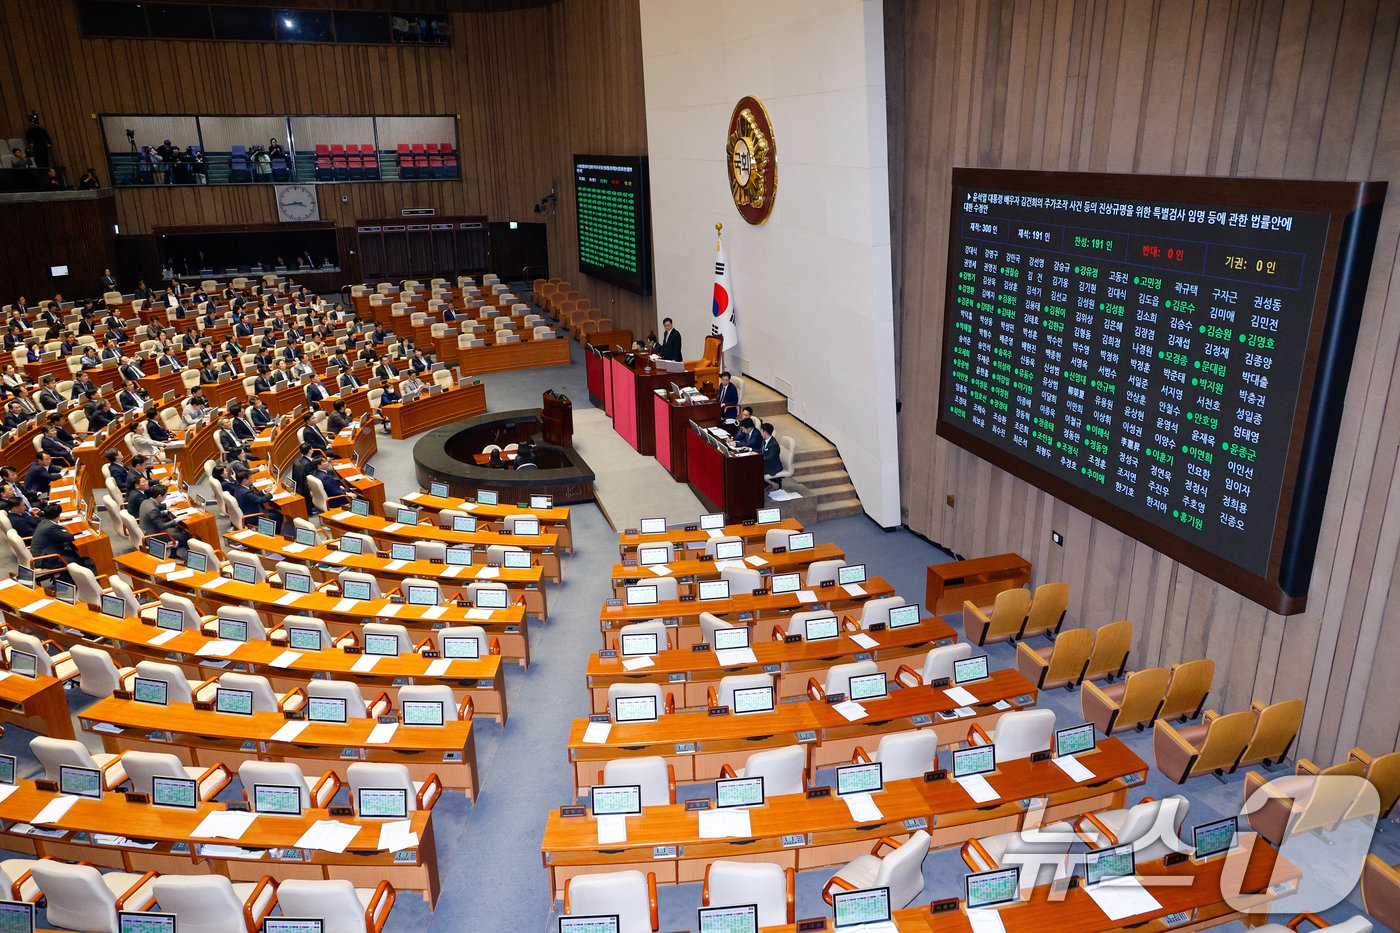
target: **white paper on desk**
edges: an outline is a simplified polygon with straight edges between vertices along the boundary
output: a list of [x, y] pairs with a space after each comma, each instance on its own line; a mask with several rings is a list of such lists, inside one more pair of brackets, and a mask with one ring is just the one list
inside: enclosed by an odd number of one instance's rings
[[293, 554], [300, 553], [308, 549], [308, 546], [298, 543], [290, 543], [283, 547], [284, 552]]
[[612, 722], [589, 722], [586, 728], [581, 741], [590, 744], [605, 744], [608, 740], [612, 726]]
[[796, 596], [800, 603], [809, 604], [818, 602], [818, 598], [815, 592], [805, 589], [796, 592]]
[[190, 834], [192, 838], [206, 839], [219, 838], [234, 840], [239, 840], [256, 818], [256, 814], [249, 812], [237, 812], [220, 810], [209, 813]]
[[42, 598], [31, 603], [21, 608], [21, 612], [31, 613], [36, 612], [54, 603], [55, 600], [48, 598]]
[[849, 597], [858, 597], [866, 595], [866, 590], [859, 584], [853, 583], [851, 584], [842, 584], [842, 587]]
[[859, 646], [865, 649], [872, 649], [879, 646], [879, 642], [869, 635], [862, 632], [851, 634], [851, 640]]
[[8, 671], [0, 671], [0, 681], [12, 676], [12, 672]]
[[712, 540], [724, 537], [722, 531], [718, 529], [707, 529], [707, 536]]
[[381, 617], [394, 617], [399, 613], [403, 604], [397, 603], [391, 603], [379, 609], [377, 614]]
[[19, 585], [18, 581], [8, 578], [0, 580], [0, 589], [5, 589], [15, 585]]
[[751, 648], [734, 648], [732, 649], [719, 649], [714, 652], [716, 659], [720, 666], [728, 666], [757, 663], [756, 656]]
[[309, 722], [303, 720], [301, 721], [289, 721], [282, 726], [270, 737], [269, 741], [280, 742], [292, 742], [309, 726]]
[[980, 909], [974, 908], [965, 910], [973, 933], [1005, 933], [1005, 928], [999, 913], [996, 909]]
[[960, 707], [973, 705], [977, 703], [977, 697], [966, 689], [958, 686], [946, 688], [944, 692], [948, 699]]
[[0, 802], [2, 802], [14, 793], [18, 789], [18, 785], [0, 785]]
[[467, 610], [466, 617], [471, 620], [491, 620], [493, 611], [494, 610], [474, 607]]
[[883, 818], [883, 813], [875, 803], [871, 794], [867, 793], [859, 793], [855, 794], [848, 794], [841, 798], [847, 805], [852, 820], [858, 823], [870, 823]]
[[298, 659], [301, 655], [300, 651], [292, 650], [285, 650], [270, 662], [270, 666], [281, 669], [285, 669], [291, 667]]
[[1062, 757], [1052, 757], [1051, 761], [1055, 765], [1074, 781], [1079, 784], [1094, 778], [1095, 774], [1074, 756], [1064, 756]]
[[344, 552], [339, 550], [335, 550], [323, 558], [324, 562], [338, 565], [346, 560], [349, 555], [348, 552]]
[[405, 526], [401, 523], [393, 522], [385, 525], [382, 532], [389, 533], [395, 532]]
[[478, 504], [474, 502], [464, 502], [455, 506], [456, 510], [471, 512], [478, 508]]
[[444, 567], [437, 575], [444, 578], [456, 578], [469, 569], [468, 567], [457, 565]]
[[974, 802], [983, 803], [998, 799], [1000, 795], [981, 774], [956, 778], [956, 783], [967, 792]]
[[764, 558], [756, 555], [745, 557], [744, 561], [753, 567], [761, 567], [767, 565], [768, 561]]
[[409, 561], [405, 560], [398, 559], [389, 561], [384, 567], [388, 571], [397, 571], [408, 565]]
[[98, 722], [90, 725], [91, 731], [110, 734], [120, 734], [124, 731], [123, 728], [107, 722]]
[[599, 845], [604, 845], [627, 842], [626, 816], [622, 815], [604, 815], [596, 817], [597, 841]]
[[155, 569], [156, 574], [170, 574], [179, 569], [179, 565], [175, 562], [165, 562], [159, 564]]
[[380, 660], [380, 655], [361, 655], [352, 665], [351, 672], [368, 672], [372, 670]]
[[178, 631], [164, 630], [158, 634], [147, 640], [147, 644], [153, 646], [160, 646], [177, 637], [182, 632]]
[[229, 582], [229, 578], [221, 576], [214, 576], [202, 585], [203, 589], [215, 590], [223, 586]]
[[1011, 708], [1012, 704], [1008, 701], [1003, 699], [1004, 700], [999, 700], [992, 704], [993, 708], [1000, 711], [1004, 711]]
[[422, 614], [422, 618], [431, 619], [437, 619], [444, 615], [448, 610], [448, 606], [438, 605], [425, 608]]
[[1103, 881], [1093, 886], [1085, 886], [1088, 894], [1109, 919], [1115, 921], [1161, 909], [1161, 904], [1133, 877], [1120, 877]]
[[336, 820], [319, 820], [305, 831], [295, 844], [296, 847], [315, 849], [342, 854], [359, 831], [359, 826], [342, 823]]
[[360, 600], [348, 599], [341, 599], [333, 608], [333, 612], [338, 613], [355, 612], [358, 606]]
[[398, 728], [398, 723], [381, 723], [375, 725], [366, 740], [366, 744], [386, 744], [391, 741]]
[[199, 854], [204, 857], [220, 859], [234, 859], [247, 860], [260, 859], [266, 857], [268, 850], [262, 849], [246, 849], [238, 846], [208, 843], [204, 843], [199, 846]]
[[325, 513], [325, 517], [333, 519], [342, 519], [353, 515], [353, 513], [349, 513], [344, 510], [336, 510], [334, 511]]
[[854, 722], [867, 717], [868, 713], [861, 703], [854, 701], [849, 700], [834, 704], [830, 707], [848, 721]]
[[426, 670], [425, 675], [431, 677], [439, 677], [447, 674], [451, 664], [451, 659], [436, 659], [431, 661]]
[[500, 577], [500, 569], [496, 567], [483, 567], [476, 572], [476, 579], [495, 579]]
[[717, 809], [698, 811], [698, 834], [700, 838], [750, 837], [752, 833], [749, 811], [742, 809]]
[[403, 500], [413, 502], [417, 501], [421, 496], [421, 494], [416, 492], [412, 492], [399, 497]]
[[379, 849], [391, 852], [395, 852], [405, 849], [416, 847], [419, 842], [419, 835], [411, 830], [411, 820], [397, 820], [384, 823], [381, 827], [378, 844]]
[[177, 581], [189, 578], [195, 576], [195, 571], [189, 568], [185, 568], [168, 574], [167, 581]]
[[670, 568], [664, 565], [655, 565], [648, 568], [652, 573], [658, 576], [669, 576], [672, 572]]
[[622, 659], [622, 665], [626, 670], [631, 671], [654, 666], [654, 662], [651, 657], [644, 656], [639, 657], [630, 657]]
[[276, 605], [283, 606], [289, 606], [295, 604], [303, 594], [294, 592], [285, 592], [274, 601]]
[[214, 639], [201, 646], [196, 652], [197, 656], [214, 657], [226, 657], [235, 651], [241, 643], [237, 641], [230, 640]]
[[250, 529], [246, 529], [230, 533], [227, 537], [240, 541], [244, 541], [256, 535], [256, 531]]

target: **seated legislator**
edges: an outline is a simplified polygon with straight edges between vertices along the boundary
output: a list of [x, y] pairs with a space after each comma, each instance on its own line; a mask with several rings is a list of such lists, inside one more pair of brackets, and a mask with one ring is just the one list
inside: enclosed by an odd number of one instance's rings
[[183, 558], [190, 535], [183, 527], [179, 519], [168, 510], [162, 501], [168, 490], [164, 485], [156, 484], [150, 487], [150, 492], [140, 503], [138, 519], [139, 526], [145, 535], [166, 535], [176, 543], [176, 555]]
[[48, 503], [42, 510], [42, 517], [35, 530], [30, 543], [30, 550], [34, 560], [34, 569], [38, 572], [54, 571], [53, 575], [68, 582], [73, 582], [66, 569], [67, 564], [76, 563], [96, 573], [96, 565], [77, 551], [73, 536], [58, 520], [63, 508], [57, 503]]
[[244, 516], [244, 527], [256, 527], [258, 513], [260, 513], [275, 521], [280, 531], [285, 522], [284, 516], [273, 501], [273, 496], [260, 490], [252, 485], [252, 474], [248, 472], [240, 472], [237, 479], [237, 492], [235, 496], [237, 503]]
[[739, 448], [746, 448], [758, 452], [762, 451], [763, 443], [759, 433], [756, 429], [752, 418], [745, 418], [739, 422], [739, 430], [733, 435], [732, 446]]
[[325, 457], [317, 455], [313, 458], [311, 476], [316, 478], [320, 483], [325, 493], [328, 506], [332, 508], [343, 508], [347, 507], [351, 497], [337, 474], [329, 468], [328, 462]]

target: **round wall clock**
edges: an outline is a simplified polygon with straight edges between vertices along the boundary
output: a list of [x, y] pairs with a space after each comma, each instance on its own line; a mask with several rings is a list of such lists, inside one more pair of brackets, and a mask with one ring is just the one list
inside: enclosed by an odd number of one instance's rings
[[276, 185], [275, 197], [279, 220], [283, 222], [298, 222], [319, 220], [319, 209], [317, 192], [314, 186], [300, 184]]
[[737, 102], [729, 121], [726, 145], [729, 184], [736, 209], [748, 223], [756, 225], [764, 223], [772, 212], [775, 199], [777, 178], [776, 143], [769, 116], [762, 102], [750, 95]]

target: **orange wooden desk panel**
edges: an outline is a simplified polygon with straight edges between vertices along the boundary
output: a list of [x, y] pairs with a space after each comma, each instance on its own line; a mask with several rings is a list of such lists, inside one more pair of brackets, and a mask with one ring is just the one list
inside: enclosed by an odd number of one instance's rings
[[[368, 744], [367, 739], [377, 723], [370, 719], [353, 719], [344, 724], [311, 723], [292, 741], [273, 741], [273, 735], [290, 722], [280, 713], [256, 712], [248, 716], [196, 709], [188, 704], [153, 705], [132, 700], [101, 699], [79, 715], [82, 728], [101, 737], [105, 750], [112, 753], [134, 749], [174, 753], [190, 765], [209, 766], [220, 761], [234, 771], [243, 760], [296, 761], [308, 775], [358, 760], [402, 763], [420, 782], [436, 771], [445, 788], [462, 791], [473, 801], [479, 787], [472, 721], [447, 721], [441, 727], [400, 726], [387, 744]], [[93, 729], [98, 723], [120, 727], [118, 733]]]
[[484, 386], [478, 382], [464, 387], [456, 386], [437, 394], [425, 394], [409, 402], [401, 402], [383, 406], [383, 411], [390, 422], [391, 434], [396, 439], [402, 439], [437, 427], [485, 413], [486, 405]]
[[533, 553], [547, 578], [555, 582], [562, 582], [562, 568], [560, 560], [558, 535], [541, 531], [540, 535], [510, 535], [493, 532], [459, 532], [443, 528], [431, 522], [411, 526], [376, 516], [358, 516], [346, 510], [331, 510], [321, 516], [323, 525], [334, 530], [359, 532], [370, 536], [377, 541], [398, 542], [435, 541], [447, 544], [467, 544], [480, 548], [496, 545], [512, 545]]
[[[651, 544], [671, 543], [678, 549], [702, 550], [711, 537], [708, 531], [697, 528], [693, 530], [677, 527], [658, 534], [624, 533], [619, 534], [619, 551], [624, 558], [634, 556], [640, 546]], [[720, 537], [739, 537], [744, 540], [746, 553], [757, 553], [764, 549], [764, 540], [769, 530], [780, 529], [795, 533], [803, 531], [803, 524], [795, 518], [785, 518], [778, 522], [770, 524], [729, 524], [718, 530]]]
[[571, 340], [554, 338], [543, 340], [523, 340], [516, 343], [498, 344], [457, 349], [457, 359], [463, 373], [476, 374], [537, 367], [566, 366], [571, 362]]
[[0, 721], [8, 722], [42, 735], [71, 740], [75, 735], [69, 710], [65, 699], [63, 682], [48, 676], [29, 677], [5, 672], [7, 676], [0, 680]]
[[1000, 591], [1026, 585], [1030, 581], [1031, 569], [1030, 562], [1013, 553], [1004, 554], [927, 566], [925, 605], [930, 611], [939, 614], [961, 612], [965, 599], [979, 606], [990, 605]]
[[[0, 806], [0, 823], [5, 849], [30, 855], [88, 862], [100, 867], [137, 872], [150, 870], [172, 874], [220, 873], [236, 881], [253, 881], [267, 874], [277, 878], [345, 879], [366, 888], [387, 878], [397, 891], [420, 891], [434, 907], [440, 888], [431, 811], [415, 811], [408, 814], [412, 829], [420, 837], [418, 846], [410, 850], [412, 861], [401, 861], [378, 847], [381, 821], [342, 817], [334, 818], [361, 828], [342, 855], [321, 850], [299, 850], [289, 857], [301, 835], [319, 820], [331, 819], [328, 810], [308, 809], [300, 816], [266, 816], [256, 819], [235, 846], [257, 851], [258, 856], [242, 859], [200, 854], [204, 845], [229, 844], [229, 840], [196, 839], [191, 835], [209, 814], [226, 809], [222, 803], [204, 803], [192, 810], [129, 803], [122, 793], [107, 794], [100, 800], [79, 799], [57, 823], [43, 828], [65, 831], [63, 838], [28, 834], [19, 829], [58, 795], [36, 789], [34, 782], [24, 781]], [[115, 834], [156, 844], [151, 848], [119, 845], [115, 840], [99, 841], [103, 834]]]
[[612, 568], [611, 579], [615, 596], [622, 596], [625, 582], [648, 583], [661, 576], [673, 576], [679, 581], [682, 596], [696, 591], [696, 581], [720, 579], [722, 569], [727, 565], [776, 574], [795, 571], [804, 572], [813, 562], [829, 560], [845, 560], [845, 552], [832, 542], [820, 542], [812, 548], [794, 552], [774, 553], [760, 550], [741, 560], [722, 561], [679, 558], [663, 565], [671, 572], [657, 575], [651, 567], [615, 563]]
[[572, 538], [568, 506], [560, 506], [549, 509], [539, 509], [523, 508], [516, 504], [481, 505], [467, 500], [453, 497], [436, 497], [424, 492], [409, 492], [399, 497], [401, 501], [433, 515], [445, 509], [467, 512], [488, 523], [499, 524], [501, 520], [510, 515], [527, 514], [537, 516], [543, 525], [559, 537], [559, 547], [572, 551]]

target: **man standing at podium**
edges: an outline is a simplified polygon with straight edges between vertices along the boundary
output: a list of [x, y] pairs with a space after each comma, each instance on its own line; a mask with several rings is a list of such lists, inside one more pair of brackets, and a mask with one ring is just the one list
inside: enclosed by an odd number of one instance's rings
[[658, 351], [661, 359], [676, 362], [682, 362], [681, 334], [673, 327], [673, 320], [668, 317], [663, 319], [663, 330], [658, 343]]

